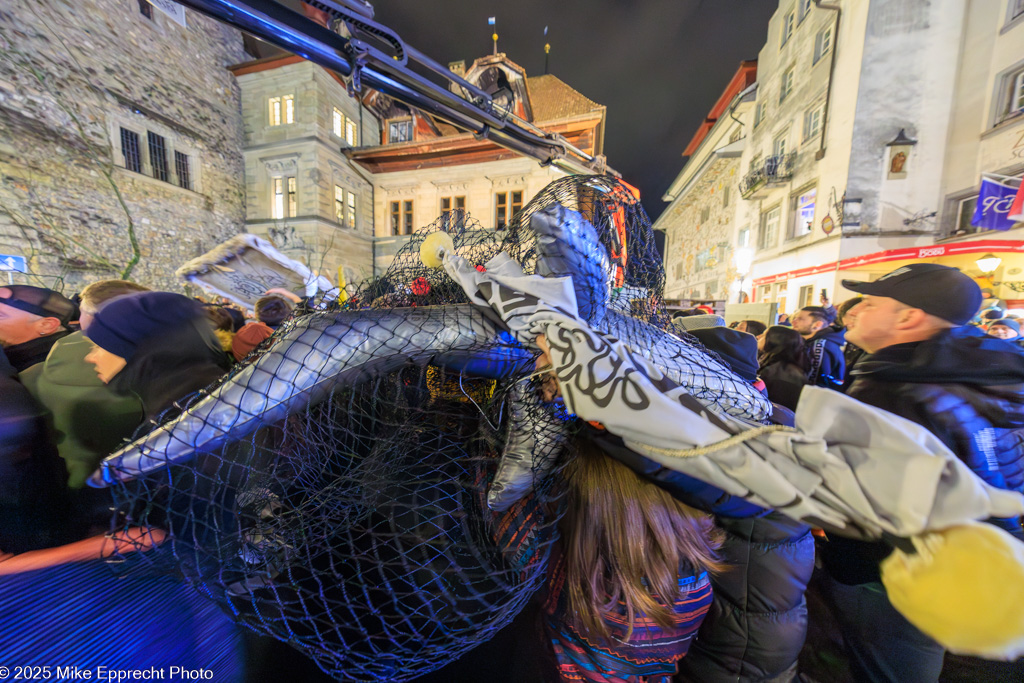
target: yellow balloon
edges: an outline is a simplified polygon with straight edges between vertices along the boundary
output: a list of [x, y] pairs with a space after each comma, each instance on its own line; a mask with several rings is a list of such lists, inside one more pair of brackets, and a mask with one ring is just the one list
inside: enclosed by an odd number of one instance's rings
[[422, 263], [429, 268], [437, 268], [442, 265], [444, 253], [454, 253], [454, 243], [452, 237], [447, 232], [439, 231], [430, 234], [425, 238], [420, 247], [420, 254]]
[[917, 553], [907, 553], [897, 550], [881, 563], [882, 580], [891, 603], [906, 619], [951, 652], [999, 660], [1012, 660], [1024, 654], [1024, 544], [1003, 530], [986, 523], [975, 522], [912, 538]]

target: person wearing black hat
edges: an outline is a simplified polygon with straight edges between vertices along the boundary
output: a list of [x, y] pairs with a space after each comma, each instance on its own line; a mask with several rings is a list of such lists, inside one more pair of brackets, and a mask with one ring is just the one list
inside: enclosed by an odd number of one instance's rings
[[59, 293], [49, 289], [25, 285], [11, 285], [0, 288], [0, 341], [11, 364], [18, 372], [44, 360], [55, 342], [70, 333], [69, 323], [77, 317], [77, 308], [75, 304]]
[[147, 418], [156, 419], [177, 400], [212, 383], [228, 370], [228, 363], [219, 342], [199, 304], [181, 295], [167, 292], [147, 292], [114, 299], [96, 313], [84, 334], [96, 345], [85, 359], [96, 367], [97, 376], [121, 395], [135, 394], [140, 398]]
[[[1024, 355], [1010, 344], [966, 325], [976, 313], [983, 297], [977, 283], [956, 269], [936, 264], [918, 263], [901, 267], [873, 282], [843, 281], [843, 286], [865, 298], [846, 314], [847, 339], [868, 353], [855, 365], [846, 394], [864, 402], [925, 426], [986, 482], [999, 488], [1024, 492]], [[891, 546], [836, 537], [821, 546], [821, 557], [829, 578], [823, 586], [848, 644], [856, 681], [936, 681], [943, 666], [944, 650], [903, 618], [890, 604], [880, 581], [879, 562], [891, 552]], [[1020, 519], [987, 520], [1023, 539]], [[994, 680], [1001, 674], [993, 670], [984, 680]]]

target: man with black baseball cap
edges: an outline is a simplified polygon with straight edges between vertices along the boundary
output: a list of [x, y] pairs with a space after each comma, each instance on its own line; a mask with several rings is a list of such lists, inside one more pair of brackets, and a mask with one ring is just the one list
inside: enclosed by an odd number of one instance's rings
[[0, 341], [11, 364], [19, 372], [44, 360], [55, 342], [70, 333], [68, 326], [71, 320], [77, 318], [77, 307], [73, 302], [54, 290], [26, 285], [11, 285], [0, 288]]
[[[867, 353], [853, 368], [846, 394], [922, 425], [940, 439], [982, 479], [999, 488], [1024, 492], [1024, 355], [1015, 346], [965, 325], [976, 313], [983, 297], [976, 282], [956, 269], [936, 264], [919, 263], [901, 267], [871, 282], [843, 281], [843, 286], [863, 296], [863, 301], [846, 313], [847, 340]], [[889, 545], [832, 537], [822, 547], [821, 557], [829, 578], [824, 583], [826, 597], [833, 605], [851, 655], [851, 664], [857, 681], [937, 681], [945, 654], [940, 646], [905, 620], [890, 604], [880, 580], [878, 563], [893, 550]], [[992, 523], [1024, 540], [1020, 519], [989, 519]], [[990, 671], [993, 680], [1007, 674], [1002, 669]], [[974, 664], [985, 667], [1015, 666], [1002, 663]]]

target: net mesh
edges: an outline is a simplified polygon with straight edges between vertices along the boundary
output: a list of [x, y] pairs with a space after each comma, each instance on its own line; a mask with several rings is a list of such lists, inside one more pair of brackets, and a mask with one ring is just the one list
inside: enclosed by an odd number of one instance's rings
[[[543, 581], [562, 506], [562, 467], [573, 455], [572, 424], [556, 405], [542, 404], [531, 376], [535, 357], [474, 306], [443, 270], [424, 267], [419, 249], [426, 236], [441, 229], [452, 235], [457, 253], [480, 266], [504, 250], [530, 274], [544, 269], [531, 217], [556, 205], [578, 212], [592, 224], [609, 258], [607, 275], [613, 302], [579, 289], [580, 311], [619, 307], [626, 335], [669, 325], [660, 304], [664, 278], [647, 216], [625, 186], [607, 177], [571, 177], [556, 181], [531, 201], [503, 230], [485, 229], [465, 213], [453, 212], [411, 236], [384, 276], [359, 286], [345, 302], [290, 322], [218, 384], [180, 408], [184, 413], [108, 461], [120, 525], [166, 529], [168, 539], [154, 550], [124, 554], [121, 563], [174, 570], [248, 628], [290, 643], [340, 681], [403, 681], [441, 667], [508, 624]], [[693, 383], [711, 404], [724, 394], [715, 382], [740, 381], [720, 371], [695, 342], [687, 341]]]

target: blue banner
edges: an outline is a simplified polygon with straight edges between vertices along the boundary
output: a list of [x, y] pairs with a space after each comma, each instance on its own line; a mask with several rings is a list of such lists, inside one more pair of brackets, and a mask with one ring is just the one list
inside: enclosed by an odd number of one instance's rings
[[1007, 217], [1017, 191], [1017, 187], [1012, 187], [983, 177], [975, 212], [970, 224], [985, 230], [1010, 230], [1015, 223]]

